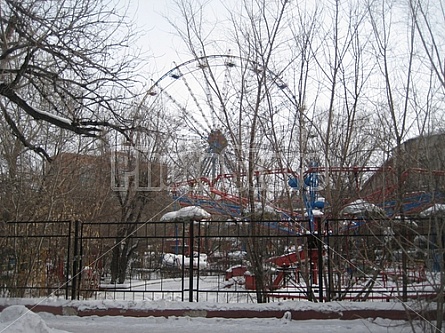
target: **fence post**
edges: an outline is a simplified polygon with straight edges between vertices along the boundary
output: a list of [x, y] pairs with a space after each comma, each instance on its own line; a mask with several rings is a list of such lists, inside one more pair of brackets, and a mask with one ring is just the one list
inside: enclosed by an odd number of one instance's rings
[[323, 302], [323, 247], [322, 238], [323, 236], [321, 224], [321, 219], [320, 216], [317, 220], [318, 238], [318, 243], [317, 241], [318, 249], [318, 272], [319, 298], [319, 302]]
[[186, 222], [182, 220], [182, 240], [181, 238], [182, 246], [182, 253], [181, 259], [182, 257], [181, 264], [181, 286], [182, 292], [181, 297], [181, 301], [184, 301], [185, 297], [184, 293], [185, 291], [185, 264], [184, 266], [185, 260], [186, 246], [185, 242], [186, 238]]
[[72, 229], [72, 225], [73, 221], [69, 221], [68, 237], [67, 242], [68, 240], [67, 251], [65, 269], [65, 299], [69, 299], [69, 287], [70, 275], [71, 255], [71, 251]]
[[193, 262], [194, 242], [194, 223], [193, 219], [190, 220], [189, 235], [190, 238], [189, 243], [189, 302], [193, 302]]
[[71, 299], [74, 300], [79, 298], [79, 289], [78, 291], [80, 279], [79, 273], [80, 275], [81, 270], [79, 266], [80, 261], [79, 240], [79, 231], [80, 221], [77, 220], [73, 223], [75, 223], [74, 228], [74, 240], [73, 257], [72, 282]]
[[326, 238], [327, 256], [326, 254], [327, 260], [327, 265], [328, 283], [326, 287], [326, 301], [329, 302], [331, 301], [332, 280], [332, 275], [331, 258], [330, 237], [330, 229], [329, 220], [326, 220], [325, 224], [326, 226]]

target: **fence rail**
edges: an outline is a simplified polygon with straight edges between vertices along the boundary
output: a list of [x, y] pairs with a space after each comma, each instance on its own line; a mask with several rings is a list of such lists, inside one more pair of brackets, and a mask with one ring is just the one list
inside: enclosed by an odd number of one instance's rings
[[5, 223], [0, 226], [0, 296], [19, 297], [41, 297], [53, 294], [69, 298], [70, 272], [73, 256], [72, 249], [72, 221], [34, 221], [32, 222], [13, 222]]
[[46, 297], [51, 295], [75, 299], [172, 300], [181, 301], [242, 302], [273, 301], [299, 299], [318, 301], [345, 300], [378, 300], [382, 301], [434, 297], [434, 286], [440, 284], [438, 272], [443, 271], [443, 252], [439, 244], [444, 244], [428, 220], [418, 222], [416, 228], [389, 221], [326, 220], [319, 223], [316, 232], [306, 233], [307, 220], [288, 223], [272, 221], [248, 222], [206, 221], [157, 222], [143, 223], [91, 223], [70, 221], [9, 222], [0, 226], [0, 292], [2, 297]]

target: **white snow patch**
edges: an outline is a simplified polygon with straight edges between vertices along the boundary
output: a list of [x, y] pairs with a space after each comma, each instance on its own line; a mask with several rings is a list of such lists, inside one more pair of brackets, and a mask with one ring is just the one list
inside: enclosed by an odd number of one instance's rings
[[384, 212], [382, 209], [375, 205], [364, 200], [360, 199], [357, 200], [352, 202], [345, 207], [341, 212], [342, 214], [347, 215], [360, 215], [366, 213], [379, 213], [383, 214]]
[[419, 215], [422, 217], [429, 217], [436, 214], [445, 214], [445, 204], [434, 204], [434, 205], [422, 211]]
[[62, 122], [68, 125], [72, 125], [72, 121], [68, 119], [58, 115], [56, 115], [46, 111], [33, 108], [35, 112], [47, 117], [52, 118], [60, 122]]
[[12, 305], [3, 310], [0, 315], [0, 332], [17, 333], [25, 333], [29, 332], [40, 333], [49, 333], [54, 332], [46, 324], [39, 315], [29, 310], [23, 305]]
[[179, 221], [192, 220], [197, 221], [210, 218], [211, 214], [206, 211], [202, 208], [198, 206], [187, 206], [189, 207], [184, 207], [176, 211], [166, 213], [161, 217], [160, 221]]

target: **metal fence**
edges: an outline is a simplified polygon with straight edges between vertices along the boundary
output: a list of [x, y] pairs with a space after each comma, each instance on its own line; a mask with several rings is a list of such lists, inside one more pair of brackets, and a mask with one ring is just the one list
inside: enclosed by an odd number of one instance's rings
[[154, 222], [146, 223], [84, 223], [73, 221], [11, 222], [1, 225], [0, 242], [1, 247], [0, 292], [2, 297], [39, 297], [56, 296], [75, 299], [169, 300], [181, 301], [241, 302], [272, 301], [299, 299], [318, 301], [345, 300], [380, 300], [385, 301], [413, 298], [430, 298], [435, 296], [435, 286], [441, 283], [436, 278], [443, 269], [443, 243], [428, 220], [417, 222], [417, 226], [384, 220], [327, 220], [318, 222], [316, 230], [308, 231], [308, 221], [286, 222], [264, 221], [257, 222], [209, 221]]
[[40, 297], [52, 294], [69, 297], [69, 293], [71, 265], [73, 261], [72, 243], [73, 239], [73, 223], [68, 221], [36, 221], [34, 222], [12, 222], [0, 224], [0, 296], [5, 297]]

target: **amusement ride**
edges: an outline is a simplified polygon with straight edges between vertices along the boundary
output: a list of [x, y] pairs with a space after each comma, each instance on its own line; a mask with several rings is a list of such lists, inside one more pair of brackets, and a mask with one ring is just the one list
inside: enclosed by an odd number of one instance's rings
[[[250, 185], [246, 179], [249, 175], [255, 182], [255, 206], [274, 213], [277, 223], [272, 225], [290, 235], [306, 234], [313, 237], [308, 239], [308, 252], [298, 250], [265, 260], [278, 268], [278, 274], [270, 288], [275, 290], [282, 287], [288, 273], [303, 261], [310, 260], [313, 271], [312, 283], [322, 288], [321, 268], [327, 249], [324, 238], [332, 231], [328, 227], [320, 225], [322, 219], [328, 218], [329, 204], [322, 196], [325, 183], [329, 181], [329, 174], [337, 173], [357, 175], [365, 173], [372, 175], [385, 174], [390, 179], [395, 179], [395, 169], [387, 165], [379, 167], [358, 166], [346, 167], [329, 167], [321, 166], [313, 160], [306, 161], [301, 157], [308, 142], [302, 143], [301, 139], [308, 139], [303, 127], [305, 120], [295, 96], [280, 75], [256, 62], [232, 55], [213, 55], [199, 57], [175, 66], [153, 83], [146, 96], [153, 103], [161, 103], [165, 109], [179, 120], [176, 131], [179, 137], [186, 138], [188, 143], [193, 142], [193, 163], [187, 165], [181, 179], [171, 184], [173, 198], [182, 206], [198, 206], [212, 214], [240, 221], [246, 218], [246, 210], [250, 207], [246, 189]], [[365, 216], [377, 212], [379, 218], [393, 218], [397, 215], [395, 194], [397, 182], [389, 182], [359, 198], [344, 198], [344, 207], [354, 208], [346, 229], [337, 229], [348, 233], [366, 223]], [[401, 210], [407, 214], [416, 214], [438, 201], [444, 201], [443, 193], [420, 192], [404, 196]], [[419, 168], [408, 168], [398, 177], [398, 181], [407, 181], [411, 175], [431, 174], [443, 178], [445, 171], [441, 170], [430, 171]], [[298, 207], [281, 205], [285, 192], [292, 198], [297, 197]], [[249, 169], [248, 159], [252, 157], [252, 143], [255, 143], [255, 167]], [[308, 221], [303, 228], [301, 223], [293, 223], [299, 220]], [[258, 91], [258, 85], [264, 85], [265, 92]], [[256, 131], [256, 142], [252, 141], [252, 131]], [[185, 149], [181, 152], [185, 155], [191, 153]], [[362, 185], [357, 182], [357, 194]]]

